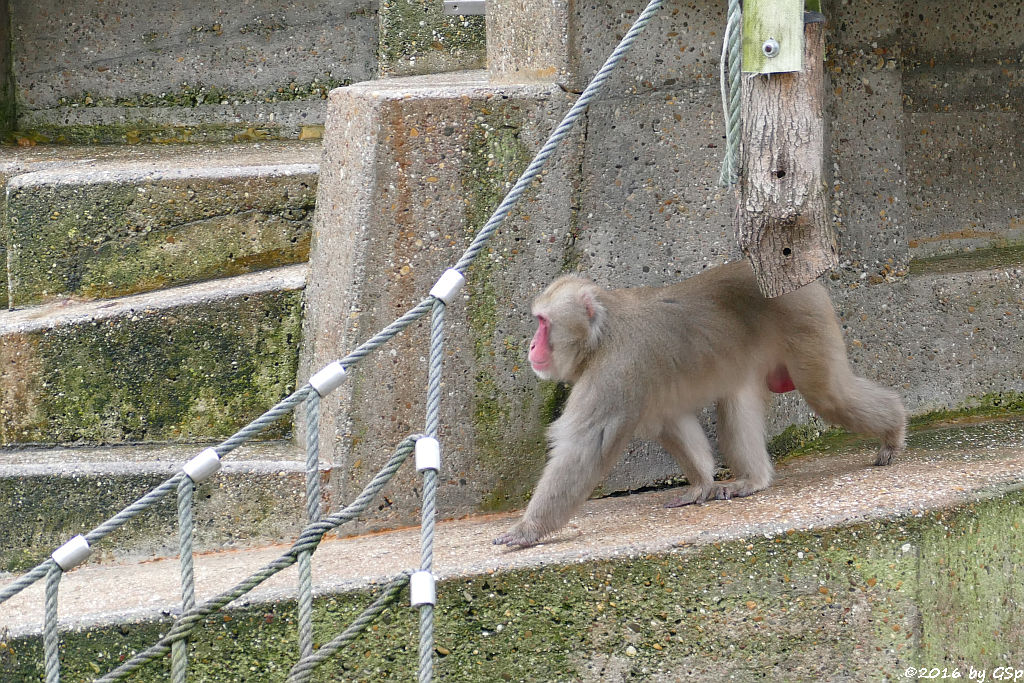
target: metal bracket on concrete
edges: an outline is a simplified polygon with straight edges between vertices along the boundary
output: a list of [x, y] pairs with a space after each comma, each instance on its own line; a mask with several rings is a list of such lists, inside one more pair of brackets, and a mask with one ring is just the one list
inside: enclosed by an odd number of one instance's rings
[[446, 15], [486, 15], [486, 0], [444, 0], [443, 5], [443, 13]]

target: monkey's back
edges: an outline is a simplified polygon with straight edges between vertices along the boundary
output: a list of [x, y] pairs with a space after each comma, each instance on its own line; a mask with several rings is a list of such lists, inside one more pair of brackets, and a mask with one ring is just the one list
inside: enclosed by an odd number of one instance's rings
[[[776, 298], [767, 299], [759, 292], [751, 265], [743, 260], [708, 269], [679, 283], [661, 287], [611, 290], [610, 302], [620, 313], [614, 318], [627, 324], [608, 339], [616, 346], [634, 345], [636, 362], [625, 379], [647, 383], [653, 401], [674, 404], [685, 403], [699, 406], [718, 399], [757, 374], [762, 374], [785, 362], [795, 338], [805, 343], [821, 335], [834, 338], [840, 333], [833, 309], [824, 286], [816, 282]], [[715, 381], [703, 384], [701, 378], [711, 378]]]

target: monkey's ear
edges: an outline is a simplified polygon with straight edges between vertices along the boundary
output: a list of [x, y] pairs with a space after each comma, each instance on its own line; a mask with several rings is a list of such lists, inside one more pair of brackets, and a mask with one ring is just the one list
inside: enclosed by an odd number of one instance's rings
[[597, 310], [598, 304], [595, 299], [592, 292], [588, 290], [583, 290], [580, 296], [580, 300], [588, 317], [592, 321], [594, 320]]
[[601, 338], [606, 317], [606, 309], [596, 295], [596, 287], [587, 287], [580, 291], [580, 302], [586, 313], [589, 321], [589, 325], [587, 343], [590, 348], [596, 348], [599, 343]]

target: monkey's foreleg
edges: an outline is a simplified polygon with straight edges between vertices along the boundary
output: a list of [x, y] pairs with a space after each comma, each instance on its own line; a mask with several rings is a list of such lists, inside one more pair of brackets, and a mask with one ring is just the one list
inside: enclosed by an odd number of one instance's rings
[[573, 425], [572, 416], [565, 415], [553, 424], [549, 436], [552, 446], [549, 460], [522, 519], [507, 532], [494, 540], [494, 544], [518, 547], [526, 547], [536, 544], [540, 539], [564, 526], [605, 475], [631, 436], [633, 427], [617, 416], [601, 425], [589, 419], [585, 425]]

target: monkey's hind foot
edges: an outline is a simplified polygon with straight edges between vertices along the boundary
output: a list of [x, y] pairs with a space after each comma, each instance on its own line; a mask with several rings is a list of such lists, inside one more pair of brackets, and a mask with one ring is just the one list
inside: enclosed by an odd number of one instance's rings
[[873, 466], [886, 466], [890, 465], [894, 456], [898, 453], [899, 449], [883, 445], [880, 449]]
[[768, 488], [768, 483], [761, 485], [756, 484], [746, 479], [738, 479], [729, 481], [715, 482], [713, 494], [709, 497], [720, 500], [728, 500], [734, 498], [745, 497], [762, 490]]
[[505, 545], [511, 548], [526, 548], [534, 545], [539, 541], [540, 535], [525, 527], [524, 523], [518, 523], [508, 531], [493, 540], [493, 545]]
[[705, 485], [689, 485], [682, 487], [680, 495], [665, 504], [664, 507], [671, 508], [700, 503], [704, 502], [710, 498], [715, 490], [716, 486], [713, 483]]

